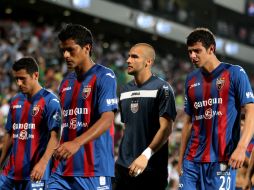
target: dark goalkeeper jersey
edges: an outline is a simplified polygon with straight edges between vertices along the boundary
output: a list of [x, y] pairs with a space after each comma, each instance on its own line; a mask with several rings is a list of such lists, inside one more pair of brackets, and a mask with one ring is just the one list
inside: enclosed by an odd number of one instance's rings
[[[160, 127], [159, 121], [159, 117], [167, 114], [173, 121], [176, 115], [175, 100], [173, 91], [171, 87], [168, 83], [161, 79], [155, 76], [153, 76], [141, 86], [137, 86], [134, 81], [129, 82], [128, 84], [124, 86], [120, 94], [120, 101], [121, 119], [125, 126], [124, 136], [121, 141], [117, 163], [127, 168], [149, 145], [152, 141], [155, 135]], [[166, 167], [168, 160], [168, 148], [167, 143], [156, 153], [152, 156], [149, 162], [147, 169], [153, 169], [168, 168]]]

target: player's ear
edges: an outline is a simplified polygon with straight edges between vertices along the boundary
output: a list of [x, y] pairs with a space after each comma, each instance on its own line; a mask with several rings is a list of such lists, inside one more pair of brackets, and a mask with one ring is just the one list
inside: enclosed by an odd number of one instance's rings
[[34, 72], [33, 75], [34, 79], [37, 80], [39, 79], [39, 72]]
[[146, 61], [145, 67], [153, 65], [151, 64], [153, 63], [151, 58], [148, 58]]
[[88, 51], [92, 50], [91, 49], [91, 44], [87, 44], [82, 48], [84, 48]]
[[209, 51], [215, 53], [215, 47], [212, 43], [212, 45], [210, 45], [209, 49], [211, 50]]

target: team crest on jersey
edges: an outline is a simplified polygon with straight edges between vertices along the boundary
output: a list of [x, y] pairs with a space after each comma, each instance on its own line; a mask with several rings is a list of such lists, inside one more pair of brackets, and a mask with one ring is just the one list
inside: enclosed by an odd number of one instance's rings
[[133, 102], [131, 104], [131, 109], [132, 113], [136, 113], [139, 109], [139, 105], [137, 101]]
[[218, 78], [216, 81], [216, 86], [218, 90], [221, 90], [225, 83], [225, 78]]
[[85, 99], [88, 98], [91, 92], [91, 87], [89, 86], [85, 86], [83, 89], [82, 93], [82, 97]]
[[37, 105], [36, 104], [33, 108], [32, 112], [32, 116], [33, 116], [37, 115], [40, 110], [40, 107]]

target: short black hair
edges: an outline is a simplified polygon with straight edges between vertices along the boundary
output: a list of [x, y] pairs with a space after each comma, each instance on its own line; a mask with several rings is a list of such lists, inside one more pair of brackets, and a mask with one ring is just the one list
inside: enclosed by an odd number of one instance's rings
[[12, 67], [12, 68], [14, 71], [18, 71], [22, 69], [26, 70], [29, 75], [33, 75], [32, 74], [39, 71], [39, 67], [36, 61], [33, 57], [24, 57], [20, 59], [16, 61], [15, 61]]
[[93, 45], [93, 37], [91, 31], [87, 28], [81, 25], [77, 24], [66, 24], [60, 31], [58, 35], [59, 40], [62, 41], [62, 42], [67, 40], [70, 39], [74, 40], [76, 43], [82, 47], [83, 47], [87, 44], [90, 44], [91, 46], [91, 50], [89, 53], [91, 57], [91, 53]]
[[203, 46], [207, 49], [212, 45], [214, 45], [215, 50], [216, 48], [216, 43], [214, 34], [207, 28], [200, 27], [195, 29], [188, 35], [187, 40], [187, 46], [193, 46], [195, 43], [200, 42], [201, 42]]

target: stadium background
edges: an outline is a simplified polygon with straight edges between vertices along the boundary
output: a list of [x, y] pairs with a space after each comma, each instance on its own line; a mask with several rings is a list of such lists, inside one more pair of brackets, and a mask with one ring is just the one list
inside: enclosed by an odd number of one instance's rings
[[[93, 59], [98, 63], [112, 68], [117, 76], [119, 88], [132, 78], [125, 73], [126, 60], [129, 48], [137, 42], [146, 42], [151, 44], [156, 48], [157, 56], [153, 72], [166, 80], [174, 87], [178, 112], [173, 132], [169, 139], [169, 173], [170, 189], [174, 189], [177, 185], [178, 177], [175, 168], [177, 161], [182, 123], [181, 114], [183, 109], [184, 81], [187, 73], [192, 70], [192, 66], [188, 59], [185, 44], [185, 38], [192, 28], [201, 26], [208, 27], [217, 35], [217, 53], [220, 60], [234, 64], [240, 64], [247, 72], [253, 87], [254, 85], [254, 0], [199, 0], [84, 0], [0, 0], [0, 136], [4, 136], [4, 126], [9, 107], [7, 102], [18, 91], [11, 74], [12, 63], [17, 59], [23, 56], [30, 55], [36, 58], [40, 67], [40, 81], [45, 87], [57, 92], [57, 88], [66, 70], [65, 64], [58, 51], [57, 32], [64, 23], [80, 23], [93, 31], [95, 43], [93, 53]], [[116, 126], [115, 135], [116, 153], [117, 158], [117, 146], [122, 134], [122, 127], [118, 113], [115, 120]]]

